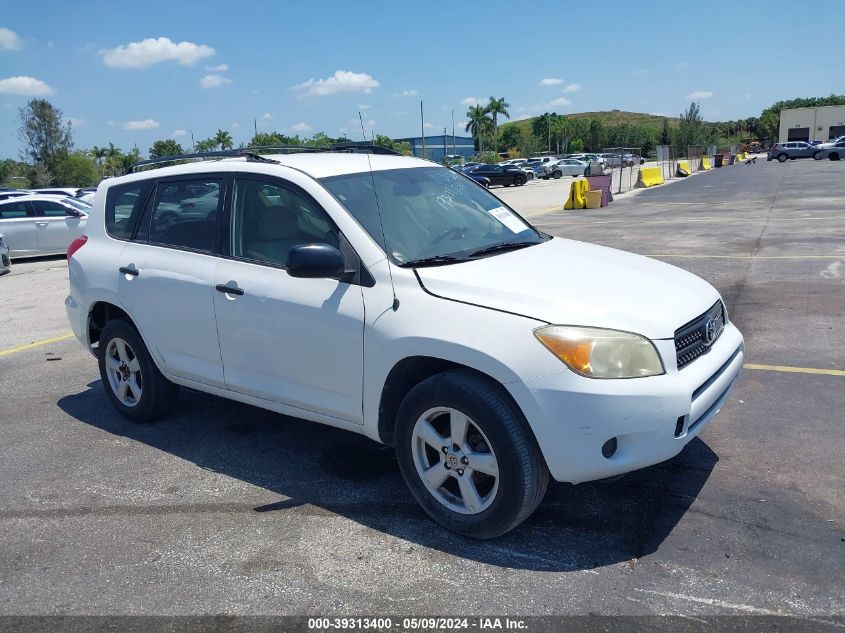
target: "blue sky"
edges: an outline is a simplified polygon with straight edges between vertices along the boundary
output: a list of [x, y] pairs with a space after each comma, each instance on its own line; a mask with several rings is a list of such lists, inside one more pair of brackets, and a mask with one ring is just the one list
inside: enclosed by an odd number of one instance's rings
[[0, 157], [18, 157], [17, 109], [32, 96], [47, 96], [74, 124], [76, 146], [85, 148], [110, 142], [126, 149], [136, 145], [144, 154], [155, 139], [175, 136], [185, 147], [221, 128], [231, 131], [236, 143], [250, 139], [256, 118], [259, 130], [309, 134], [318, 131], [361, 139], [358, 111], [362, 111], [367, 129], [395, 137], [419, 134], [419, 101], [424, 100], [428, 134], [451, 130], [451, 110], [459, 126], [472, 99], [505, 96], [515, 119], [553, 110], [560, 113], [616, 109], [676, 115], [696, 98], [707, 120], [725, 120], [759, 115], [762, 108], [779, 99], [845, 92], [845, 70], [842, 35], [832, 35], [845, 21], [845, 3], [838, 0], [805, 2], [570, 2], [545, 0], [454, 2], [425, 1], [199, 2], [146, 0], [142, 3], [50, 1], [19, 3], [0, 18]]

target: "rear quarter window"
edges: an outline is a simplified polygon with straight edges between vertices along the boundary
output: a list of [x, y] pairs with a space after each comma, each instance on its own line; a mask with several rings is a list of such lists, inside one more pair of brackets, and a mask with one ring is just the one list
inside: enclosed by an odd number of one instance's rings
[[105, 209], [105, 224], [107, 233], [112, 237], [123, 240], [128, 240], [132, 238], [133, 231], [141, 216], [152, 186], [152, 180], [146, 180], [110, 187], [107, 194]]

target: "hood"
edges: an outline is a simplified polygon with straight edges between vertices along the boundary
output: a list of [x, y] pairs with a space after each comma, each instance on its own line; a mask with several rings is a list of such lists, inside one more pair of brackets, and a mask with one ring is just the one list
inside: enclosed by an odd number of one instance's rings
[[719, 294], [709, 283], [682, 269], [643, 256], [591, 244], [555, 237], [545, 243], [476, 260], [444, 266], [416, 269], [424, 288], [437, 296], [519, 314], [553, 324], [601, 327], [634, 332], [652, 339], [673, 339], [675, 330], [706, 311], [719, 298]]

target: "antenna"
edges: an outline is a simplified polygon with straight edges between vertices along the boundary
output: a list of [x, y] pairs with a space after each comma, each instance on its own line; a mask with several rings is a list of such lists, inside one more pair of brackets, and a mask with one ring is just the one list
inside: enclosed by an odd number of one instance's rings
[[[393, 281], [392, 270], [382, 215], [379, 202], [377, 189], [369, 153], [367, 153], [367, 157], [376, 205], [386, 256], [386, 262], [391, 282], [391, 286], [393, 294], [393, 299], [392, 308], [394, 312], [398, 310], [399, 305], [399, 301], [396, 295], [395, 285]], [[363, 137], [366, 142], [366, 135], [364, 130], [363, 119], [360, 111], [358, 111]]]

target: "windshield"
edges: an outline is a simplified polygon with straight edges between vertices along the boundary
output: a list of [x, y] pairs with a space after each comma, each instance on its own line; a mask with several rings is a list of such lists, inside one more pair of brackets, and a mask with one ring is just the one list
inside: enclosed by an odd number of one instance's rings
[[[544, 241], [544, 237], [484, 188], [452, 170], [436, 167], [422, 167], [366, 172], [325, 178], [320, 181], [377, 242], [401, 265], [410, 265], [422, 259], [440, 258], [456, 261], [465, 260], [482, 250], [502, 244], [532, 245]], [[493, 255], [495, 250], [484, 255]]]

